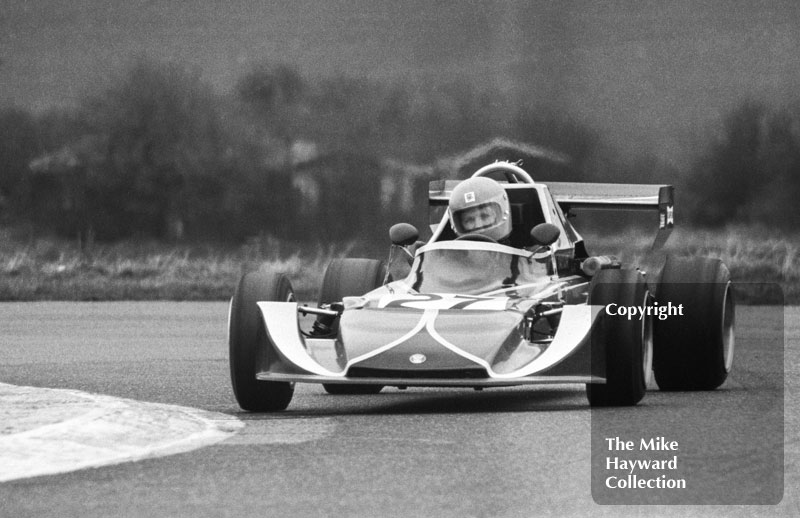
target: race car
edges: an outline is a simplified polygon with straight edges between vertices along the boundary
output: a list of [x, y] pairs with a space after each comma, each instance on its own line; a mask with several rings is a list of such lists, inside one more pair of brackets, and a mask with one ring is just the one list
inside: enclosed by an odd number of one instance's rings
[[289, 277], [266, 268], [243, 275], [230, 302], [228, 325], [230, 369], [234, 394], [241, 409], [258, 412], [281, 411], [290, 404], [296, 383], [318, 383], [330, 394], [376, 394], [386, 387], [463, 387], [476, 389], [541, 384], [584, 384], [590, 406], [634, 406], [644, 398], [652, 373], [660, 390], [712, 390], [724, 383], [733, 363], [735, 306], [729, 271], [719, 259], [668, 257], [659, 275], [649, 278], [646, 272], [607, 256], [589, 256], [582, 238], [566, 215], [581, 208], [640, 209], [659, 211], [659, 229], [654, 246], [662, 245], [673, 226], [673, 186], [661, 185], [536, 182], [519, 164], [497, 161], [477, 170], [472, 177], [487, 177], [498, 183], [507, 198], [511, 232], [502, 242], [480, 234], [459, 232], [448, 205], [459, 181], [445, 180], [431, 182], [428, 205], [435, 217], [430, 239], [421, 243], [417, 228], [403, 222], [392, 227], [389, 263], [407, 256], [411, 262], [408, 275], [393, 281], [383, 260], [355, 258], [334, 259], [326, 269], [318, 305], [299, 304], [295, 297]]

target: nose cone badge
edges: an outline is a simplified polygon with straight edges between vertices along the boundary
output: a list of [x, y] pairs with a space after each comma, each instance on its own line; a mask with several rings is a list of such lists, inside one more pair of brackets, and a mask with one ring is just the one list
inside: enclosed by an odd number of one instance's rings
[[427, 358], [424, 354], [414, 354], [409, 357], [409, 361], [413, 364], [420, 364], [425, 362]]

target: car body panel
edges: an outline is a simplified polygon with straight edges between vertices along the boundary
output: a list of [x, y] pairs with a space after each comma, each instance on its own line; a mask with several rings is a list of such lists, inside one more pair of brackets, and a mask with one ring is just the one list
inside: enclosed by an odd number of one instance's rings
[[[331, 381], [361, 383], [397, 383], [407, 377], [421, 384], [421, 379], [447, 379], [447, 385], [494, 385], [501, 379], [506, 384], [529, 384], [535, 375], [539, 381], [547, 377], [547, 372], [582, 349], [590, 350], [591, 332], [604, 307], [583, 305], [566, 306], [562, 314], [562, 322], [551, 343], [544, 346], [526, 341], [518, 332], [523, 315], [515, 310], [474, 310], [467, 314], [464, 310], [440, 309], [352, 309], [343, 314], [341, 335], [335, 339], [306, 340], [289, 317], [297, 314], [298, 304], [291, 302], [259, 302], [269, 345], [280, 359], [259, 373], [258, 378], [264, 380], [287, 380], [324, 383]], [[586, 373], [570, 373], [570, 382], [585, 382], [601, 380], [603, 376], [592, 371], [589, 361], [585, 361]], [[322, 359], [325, 355], [324, 348], [337, 355], [336, 367]], [[416, 355], [425, 357], [420, 363], [411, 359]], [[463, 378], [460, 384], [456, 378]]]

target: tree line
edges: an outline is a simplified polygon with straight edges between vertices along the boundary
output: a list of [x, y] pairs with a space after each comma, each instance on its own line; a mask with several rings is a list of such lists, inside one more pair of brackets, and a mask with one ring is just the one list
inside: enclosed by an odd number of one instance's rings
[[[351, 77], [307, 78], [288, 65], [259, 64], [242, 75], [230, 93], [218, 94], [196, 73], [176, 64], [141, 60], [115, 79], [100, 94], [88, 95], [74, 108], [36, 114], [16, 108], [0, 109], [0, 223], [27, 227], [34, 233], [103, 240], [143, 238], [241, 241], [255, 234], [316, 242], [382, 236], [390, 224], [403, 219], [424, 225], [426, 172], [441, 173], [441, 157], [455, 156], [499, 136], [547, 148], [568, 159], [557, 180], [666, 182], [673, 171], [649, 156], [621, 159], [597, 131], [564, 114], [533, 103], [510, 107], [499, 95], [464, 84], [387, 84]], [[779, 109], [747, 99], [725, 117], [716, 137], [698, 152], [691, 170], [674, 177], [689, 197], [682, 199], [682, 210], [695, 224], [764, 223], [792, 229], [800, 215], [795, 203], [800, 185], [800, 109]], [[387, 196], [397, 196], [396, 179], [412, 175], [413, 204], [387, 205]]]

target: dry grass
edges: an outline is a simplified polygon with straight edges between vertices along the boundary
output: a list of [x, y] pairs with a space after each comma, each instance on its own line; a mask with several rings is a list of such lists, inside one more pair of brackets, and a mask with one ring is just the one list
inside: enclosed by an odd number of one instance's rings
[[781, 236], [758, 227], [731, 227], [719, 231], [676, 229], [670, 237], [663, 251], [655, 254], [648, 252], [653, 240], [653, 235], [633, 232], [605, 238], [586, 236], [587, 240], [596, 243], [591, 252], [616, 255], [625, 262], [643, 265], [655, 272], [662, 265], [665, 253], [683, 257], [706, 256], [720, 259], [729, 267], [732, 279], [736, 282], [743, 301], [758, 302], [767, 297], [775, 297], [775, 288], [780, 287], [786, 303], [797, 304], [800, 300], [800, 236]]
[[265, 265], [272, 270], [285, 273], [289, 276], [299, 297], [308, 300], [315, 298], [324, 271], [331, 258], [348, 254], [350, 247], [320, 247], [309, 253], [283, 246], [270, 239], [253, 241], [242, 247], [233, 249], [219, 249], [209, 246], [171, 246], [152, 243], [127, 243], [94, 247], [91, 252], [82, 251], [71, 244], [50, 240], [40, 240], [25, 246], [4, 244], [0, 249], [0, 300], [224, 300], [229, 298], [242, 274]]
[[[238, 248], [219, 248], [208, 245], [171, 246], [154, 243], [126, 243], [94, 247], [91, 253], [82, 252], [72, 244], [50, 240], [39, 240], [25, 245], [5, 237], [0, 243], [0, 300], [224, 300], [230, 297], [239, 278], [245, 272], [266, 265], [289, 276], [299, 297], [304, 300], [316, 299], [327, 263], [333, 258], [350, 255], [354, 245], [334, 247], [308, 247], [304, 250], [294, 245], [266, 238], [253, 240]], [[740, 301], [760, 302], [765, 283], [782, 288], [786, 303], [800, 303], [800, 236], [785, 237], [767, 233], [757, 228], [730, 228], [723, 231], [703, 231], [675, 230], [664, 251], [681, 256], [703, 255], [720, 258], [729, 266], [733, 278], [741, 288]], [[654, 235], [632, 231], [610, 237], [585, 235], [591, 253], [616, 255], [626, 263], [638, 264], [650, 271], [658, 271], [663, 261], [663, 254], [648, 253]]]

